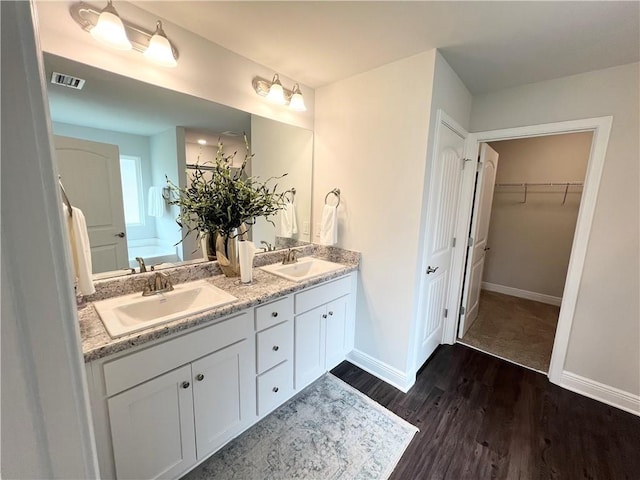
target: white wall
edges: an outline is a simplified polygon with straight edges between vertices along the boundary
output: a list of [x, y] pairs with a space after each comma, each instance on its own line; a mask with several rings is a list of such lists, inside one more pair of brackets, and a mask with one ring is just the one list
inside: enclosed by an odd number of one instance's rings
[[[252, 114], [251, 121], [251, 149], [254, 156], [252, 160], [252, 176], [260, 177], [260, 181], [264, 181], [271, 177], [279, 177], [286, 173], [285, 177], [269, 182], [269, 188], [278, 185], [277, 192], [283, 192], [292, 188], [296, 188], [295, 202], [298, 233], [292, 237], [305, 242], [310, 242], [310, 230], [305, 234], [303, 230], [305, 222], [310, 228], [313, 151], [313, 132], [308, 130], [272, 121]], [[260, 243], [261, 239], [275, 245], [275, 236], [280, 236], [280, 213], [269, 218], [275, 223], [275, 227], [265, 219], [259, 218], [253, 228], [253, 239], [257, 247], [261, 247]]]
[[[184, 174], [186, 161], [184, 134], [184, 128], [176, 127], [150, 137], [151, 167], [151, 176], [153, 185], [164, 186], [167, 178], [183, 189], [186, 184], [186, 178]], [[161, 217], [156, 217], [156, 227], [157, 237], [161, 240], [172, 245], [178, 243], [182, 238], [182, 231], [176, 222], [180, 209], [175, 205], [165, 207], [165, 214]], [[183, 260], [183, 245], [179, 244], [177, 252], [179, 259]]]
[[[335, 187], [341, 188], [338, 246], [362, 252], [358, 289], [355, 349], [399, 375], [406, 374], [416, 290], [415, 282], [418, 266], [419, 232], [429, 125], [432, 83], [436, 54], [434, 49], [355, 76], [316, 90], [316, 106], [313, 189], [313, 218], [320, 219], [326, 193]], [[314, 235], [318, 235], [317, 225], [313, 225]]]
[[[565, 186], [528, 186], [526, 203], [523, 203], [524, 187], [497, 187], [494, 191], [488, 239], [490, 249], [487, 253], [484, 267], [483, 282], [550, 296], [558, 298], [562, 297], [581, 198], [582, 188], [570, 187], [564, 202]], [[496, 183], [584, 182], [593, 136], [591, 131], [502, 141], [490, 143], [499, 155]]]
[[640, 127], [638, 107], [640, 103], [639, 67], [636, 63], [519, 87], [474, 97], [470, 128], [475, 132], [518, 126], [611, 115], [613, 124], [595, 211], [566, 359], [565, 370], [590, 380], [636, 395], [640, 393], [640, 282], [638, 266], [640, 262], [639, 133]]
[[30, 6], [28, 2], [1, 2], [1, 61], [2, 135], [1, 156], [2, 160], [1, 275], [1, 330], [1, 380], [2, 426], [1, 439], [2, 459], [0, 475], [4, 478], [97, 478], [98, 474], [85, 374], [82, 361], [78, 326], [66, 240], [60, 208], [61, 202], [53, 159], [48, 107], [43, 98], [43, 69], [33, 27]]
[[148, 191], [151, 184], [151, 171], [149, 137], [81, 126], [57, 122], [52, 122], [54, 134], [97, 142], [113, 144], [118, 146], [120, 155], [127, 155], [139, 157], [141, 161], [142, 190], [144, 209], [144, 225], [131, 227], [127, 225], [127, 240], [147, 239], [156, 237], [155, 217], [146, 216]]
[[[308, 129], [313, 128], [314, 108], [314, 90], [300, 84], [308, 112], [294, 112], [286, 107], [273, 105], [255, 93], [251, 83], [255, 76], [271, 79], [275, 71], [251, 61], [174, 24], [168, 19], [162, 19], [164, 30], [179, 51], [180, 56], [177, 68], [163, 68], [146, 61], [142, 55], [136, 51], [122, 52], [101, 45], [75, 23], [69, 13], [69, 7], [75, 2], [67, 1], [38, 1], [40, 39], [45, 51], [102, 69], [229, 106], [251, 113]], [[116, 7], [121, 17], [153, 32], [158, 17], [124, 1], [118, 1]], [[290, 88], [298, 81], [279, 75], [283, 84]]]

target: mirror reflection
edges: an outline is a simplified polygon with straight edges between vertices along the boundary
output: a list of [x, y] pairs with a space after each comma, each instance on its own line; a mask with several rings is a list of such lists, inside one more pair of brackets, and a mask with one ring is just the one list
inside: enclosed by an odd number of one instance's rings
[[[168, 266], [187, 261], [204, 261], [198, 240], [192, 235], [181, 241], [183, 234], [175, 220], [178, 215], [177, 206], [168, 206], [165, 175], [182, 188], [189, 182], [190, 166], [214, 161], [218, 140], [223, 142], [225, 153], [237, 152], [235, 162], [241, 163], [246, 154], [243, 132], [247, 135], [253, 156], [248, 172], [263, 179], [288, 174], [278, 181], [278, 191], [295, 189], [287, 215], [281, 213], [271, 218], [275, 226], [260, 218], [250, 233], [258, 248], [282, 248], [310, 241], [312, 151], [313, 135], [311, 131], [263, 118], [226, 106], [138, 81], [46, 53], [44, 57], [58, 171], [71, 203], [83, 211], [87, 222], [94, 276], [101, 277], [127, 273], [138, 266], [137, 256], [149, 266], [160, 264]], [[296, 221], [291, 224], [291, 211]]]

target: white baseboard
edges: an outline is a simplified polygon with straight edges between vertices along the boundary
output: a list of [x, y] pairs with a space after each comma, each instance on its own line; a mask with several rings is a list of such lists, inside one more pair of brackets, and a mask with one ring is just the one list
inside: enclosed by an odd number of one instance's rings
[[560, 386], [574, 392], [631, 413], [640, 417], [640, 395], [636, 395], [595, 381], [567, 371], [563, 371], [561, 379], [559, 383]]
[[347, 356], [347, 360], [355, 365], [405, 393], [415, 384], [415, 377], [409, 378], [407, 374], [361, 351], [354, 349]]
[[524, 290], [512, 287], [505, 286], [486, 282], [481, 282], [481, 288], [488, 291], [499, 293], [548, 304], [560, 306], [563, 298]]

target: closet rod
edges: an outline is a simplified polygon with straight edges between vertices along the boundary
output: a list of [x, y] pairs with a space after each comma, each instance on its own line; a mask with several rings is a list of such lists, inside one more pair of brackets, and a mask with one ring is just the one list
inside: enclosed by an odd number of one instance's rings
[[523, 182], [521, 183], [496, 183], [494, 187], [514, 187], [537, 186], [555, 186], [559, 187], [574, 186], [583, 186], [583, 182], [548, 182], [544, 183], [528, 182]]

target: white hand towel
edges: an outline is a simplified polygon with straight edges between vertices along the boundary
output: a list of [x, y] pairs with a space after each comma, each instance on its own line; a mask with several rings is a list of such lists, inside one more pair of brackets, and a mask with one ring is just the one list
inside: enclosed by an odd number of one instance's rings
[[325, 204], [322, 214], [320, 234], [320, 245], [333, 245], [337, 243], [338, 235], [337, 206]]
[[296, 218], [295, 203], [287, 203], [281, 211], [280, 220], [280, 236], [286, 238], [290, 238], [297, 233], [297, 223]]
[[148, 193], [147, 212], [148, 216], [155, 217], [160, 217], [164, 216], [165, 210], [165, 201], [162, 195], [163, 193], [163, 187], [157, 186], [151, 186]]
[[95, 293], [95, 291], [92, 274], [92, 263], [90, 246], [85, 217], [82, 211], [76, 207], [72, 207], [72, 214], [70, 217], [66, 205], [65, 207], [65, 214], [67, 221], [68, 234], [70, 242], [70, 248], [72, 256], [74, 273], [77, 279], [79, 292], [86, 296]]

